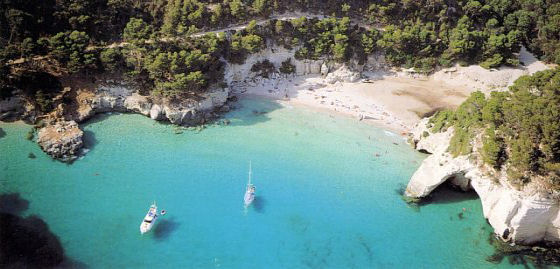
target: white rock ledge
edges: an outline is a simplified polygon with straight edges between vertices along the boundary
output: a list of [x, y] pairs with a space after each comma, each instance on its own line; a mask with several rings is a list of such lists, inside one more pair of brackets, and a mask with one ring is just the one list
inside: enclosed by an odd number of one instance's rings
[[164, 100], [156, 100], [146, 96], [142, 96], [136, 93], [131, 89], [121, 86], [105, 86], [100, 88], [90, 103], [82, 104], [81, 110], [88, 110], [93, 112], [87, 114], [87, 117], [76, 120], [81, 121], [99, 112], [109, 112], [114, 111], [139, 113], [159, 121], [166, 120], [174, 124], [181, 125], [191, 125], [203, 123], [209, 118], [213, 116], [213, 112], [225, 105], [229, 96], [229, 88], [212, 88], [207, 92], [202, 94], [198, 100], [191, 99], [182, 101], [172, 102]]
[[[433, 153], [423, 161], [421, 165], [411, 178], [404, 195], [414, 198], [426, 197], [436, 188], [447, 180], [452, 179], [451, 183], [459, 186], [465, 190], [472, 189], [479, 195], [482, 204], [484, 216], [494, 228], [494, 232], [506, 241], [511, 241], [518, 244], [529, 245], [545, 241], [550, 242], [560, 243], [560, 228], [559, 201], [539, 192], [521, 191], [516, 190], [509, 186], [503, 176], [499, 179], [493, 179], [485, 174], [471, 161], [465, 155], [454, 158], [446, 151], [453, 132], [452, 128], [443, 133], [430, 134], [426, 127], [427, 119], [423, 119], [413, 131], [413, 137], [417, 149]], [[425, 131], [429, 133], [428, 137], [423, 137]]]

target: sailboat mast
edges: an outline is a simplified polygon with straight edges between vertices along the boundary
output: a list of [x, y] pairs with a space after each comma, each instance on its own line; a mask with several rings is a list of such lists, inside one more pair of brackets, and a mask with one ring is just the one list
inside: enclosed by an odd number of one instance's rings
[[249, 175], [249, 180], [248, 185], [252, 184], [251, 183], [252, 170], [251, 166], [251, 162], [250, 160]]

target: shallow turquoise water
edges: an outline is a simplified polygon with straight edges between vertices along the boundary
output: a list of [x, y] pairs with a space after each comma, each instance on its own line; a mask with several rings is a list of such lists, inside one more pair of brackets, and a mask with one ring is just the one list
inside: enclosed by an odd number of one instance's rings
[[[6, 135], [0, 139], [0, 193], [18, 193], [31, 202], [25, 215], [38, 214], [59, 237], [68, 257], [92, 268], [410, 268], [480, 268], [497, 266], [484, 260], [494, 251], [487, 241], [490, 228], [482, 216], [480, 202], [471, 196], [460, 196], [456, 199], [440, 199], [417, 210], [406, 205], [398, 194], [425, 156], [415, 152], [398, 136], [350, 119], [298, 108], [282, 107], [274, 103], [260, 100], [245, 100], [239, 104], [240, 108], [225, 116], [233, 122], [228, 126], [214, 125], [200, 132], [192, 131], [174, 134], [175, 126], [158, 123], [139, 115], [122, 114], [101, 116], [82, 127], [86, 133], [89, 151], [85, 157], [70, 165], [50, 160], [35, 143], [24, 139], [29, 126], [21, 124], [0, 124]], [[139, 234], [139, 225], [152, 200], [169, 213], [159, 219], [150, 233], [143, 236]], [[257, 196], [254, 206], [244, 213], [242, 201], [249, 161], [252, 161]], [[32, 151], [38, 158], [27, 158]], [[500, 266], [509, 267], [506, 260]], [[464, 208], [463, 218], [458, 217]]]

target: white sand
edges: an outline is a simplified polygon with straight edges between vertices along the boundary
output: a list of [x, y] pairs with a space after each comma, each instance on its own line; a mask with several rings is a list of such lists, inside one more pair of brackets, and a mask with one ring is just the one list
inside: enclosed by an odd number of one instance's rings
[[234, 85], [234, 89], [241, 94], [257, 95], [276, 99], [283, 103], [293, 105], [303, 105], [314, 108], [339, 112], [353, 117], [366, 123], [374, 124], [400, 134], [405, 134], [409, 132], [417, 121], [425, 114], [437, 109], [448, 107], [456, 107], [470, 94], [470, 90], [464, 87], [452, 87], [440, 82], [429, 80], [425, 81], [409, 78], [401, 78], [390, 76], [386, 76], [369, 84], [365, 82], [325, 84], [322, 78], [315, 76], [304, 76], [302, 77], [275, 79], [257, 79], [253, 82]]
[[451, 85], [468, 87], [487, 92], [491, 90], [506, 90], [518, 78], [523, 75], [527, 75], [550, 68], [550, 67], [540, 61], [523, 47], [522, 47], [519, 54], [519, 59], [522, 65], [515, 67], [502, 66], [496, 69], [487, 70], [477, 65], [462, 67], [458, 65], [454, 67], [441, 70], [435, 73], [430, 77], [436, 80], [441, 81]]
[[[282, 103], [293, 105], [304, 105], [312, 108], [341, 113], [348, 115], [369, 124], [373, 124], [403, 135], [407, 134], [421, 118], [440, 109], [457, 107], [474, 91], [480, 90], [487, 94], [493, 90], [506, 90], [519, 76], [532, 74], [550, 67], [539, 61], [523, 47], [518, 58], [525, 64], [516, 68], [507, 67], [491, 70], [487, 70], [479, 66], [456, 67], [442, 70], [428, 77], [420, 76], [413, 78], [401, 72], [364, 72], [365, 77], [375, 78], [368, 82], [337, 82], [333, 84], [326, 83], [324, 78], [317, 74], [304, 76], [270, 79], [256, 78], [243, 82], [236, 82], [230, 81], [234, 93], [242, 95], [257, 95], [275, 99]], [[271, 56], [276, 63], [285, 58], [283, 54], [270, 52], [261, 57]], [[248, 69], [252, 64], [252, 60], [237, 69]], [[241, 77], [251, 77], [245, 74]]]

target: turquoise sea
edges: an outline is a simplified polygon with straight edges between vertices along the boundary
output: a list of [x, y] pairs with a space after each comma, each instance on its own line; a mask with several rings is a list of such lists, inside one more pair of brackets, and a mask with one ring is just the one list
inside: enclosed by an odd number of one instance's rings
[[[153, 121], [141, 115], [127, 114], [100, 115], [83, 126], [89, 151], [84, 157], [69, 165], [52, 160], [42, 152], [36, 143], [24, 139], [31, 126], [20, 123], [3, 123], [0, 141], [0, 194], [18, 194], [30, 203], [21, 216], [38, 215], [60, 240], [71, 267], [104, 268], [496, 268], [484, 259], [494, 251], [487, 241], [491, 228], [483, 218], [479, 200], [473, 194], [448, 194], [418, 208], [407, 205], [400, 195], [408, 180], [425, 156], [412, 150], [399, 136], [345, 117], [293, 107], [284, 107], [269, 101], [248, 99], [237, 103], [238, 108], [224, 117], [232, 122], [228, 125], [212, 125], [201, 131], [188, 130], [176, 135], [177, 127]], [[158, 219], [151, 233], [141, 235], [138, 227], [153, 200], [168, 213]], [[253, 206], [244, 212], [243, 197], [248, 171], [249, 160], [253, 162], [253, 181], [257, 187], [257, 197]], [[506, 258], [498, 267], [511, 267]], [[37, 158], [28, 158], [32, 152]]]

